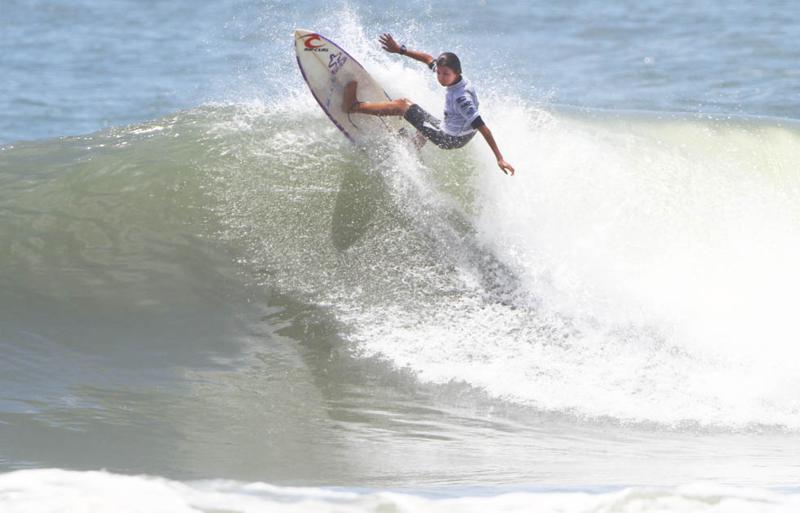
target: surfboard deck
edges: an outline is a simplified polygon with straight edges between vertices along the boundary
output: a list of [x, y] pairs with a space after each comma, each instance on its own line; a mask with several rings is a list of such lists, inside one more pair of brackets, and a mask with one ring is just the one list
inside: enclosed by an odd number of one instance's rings
[[331, 40], [315, 32], [297, 28], [294, 33], [294, 44], [298, 65], [307, 84], [317, 102], [333, 123], [356, 145], [366, 147], [378, 137], [396, 133], [404, 125], [400, 117], [380, 117], [361, 114], [350, 114], [343, 111], [342, 106], [343, 91], [346, 84], [355, 79], [358, 83], [358, 101], [387, 101], [391, 100], [379, 83], [370, 75], [356, 59]]

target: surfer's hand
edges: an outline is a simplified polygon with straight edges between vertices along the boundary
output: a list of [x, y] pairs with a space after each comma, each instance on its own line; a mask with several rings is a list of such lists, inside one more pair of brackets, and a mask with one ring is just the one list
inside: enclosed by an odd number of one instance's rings
[[503, 159], [499, 159], [497, 162], [498, 165], [503, 172], [508, 175], [513, 176], [515, 172], [514, 168], [507, 162]]
[[401, 49], [400, 45], [396, 42], [390, 34], [384, 32], [379, 39], [383, 49], [390, 53], [400, 53]]

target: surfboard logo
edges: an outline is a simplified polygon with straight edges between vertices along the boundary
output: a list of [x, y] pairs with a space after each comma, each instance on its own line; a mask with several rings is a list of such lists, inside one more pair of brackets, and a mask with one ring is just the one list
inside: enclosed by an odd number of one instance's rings
[[304, 40], [304, 51], [327, 52], [330, 50], [326, 47], [324, 42], [319, 34], [308, 34], [300, 37]]
[[347, 61], [347, 57], [341, 52], [335, 54], [331, 54], [330, 57], [328, 67], [332, 74], [336, 74]]

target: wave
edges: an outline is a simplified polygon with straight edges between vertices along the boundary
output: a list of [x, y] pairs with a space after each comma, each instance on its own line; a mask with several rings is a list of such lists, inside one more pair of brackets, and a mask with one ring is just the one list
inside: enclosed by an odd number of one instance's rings
[[[394, 140], [369, 155], [352, 147], [303, 93], [270, 102], [209, 105], [152, 122], [89, 135], [8, 146], [0, 150], [0, 201], [4, 292], [1, 299], [20, 331], [37, 322], [37, 306], [22, 316], [19, 299], [38, 306], [49, 297], [71, 301], [77, 310], [133, 306], [166, 313], [176, 309], [208, 313], [253, 287], [291, 296], [332, 312], [355, 357], [379, 357], [429, 383], [464, 383], [494, 398], [582, 418], [683, 426], [800, 429], [797, 340], [800, 328], [794, 320], [792, 299], [800, 284], [796, 163], [800, 154], [800, 128], [792, 121], [697, 117], [545, 108], [490, 92], [483, 101], [490, 127], [519, 174], [511, 179], [499, 172], [482, 140], [450, 153], [426, 147], [420, 154]], [[403, 68], [392, 70], [400, 87], [416, 90], [421, 101], [433, 103], [438, 93], [429, 78]]]

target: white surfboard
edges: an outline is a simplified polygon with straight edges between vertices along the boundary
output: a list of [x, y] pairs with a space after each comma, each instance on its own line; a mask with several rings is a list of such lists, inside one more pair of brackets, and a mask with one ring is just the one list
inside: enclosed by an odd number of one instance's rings
[[403, 124], [399, 117], [382, 117], [360, 114], [348, 114], [342, 110], [342, 96], [345, 85], [352, 80], [358, 81], [357, 98], [361, 101], [387, 101], [391, 100], [384, 90], [354, 58], [343, 49], [327, 38], [317, 33], [297, 28], [294, 33], [294, 42], [297, 61], [304, 78], [317, 102], [335, 125], [357, 146], [366, 146], [377, 137], [396, 132]]

